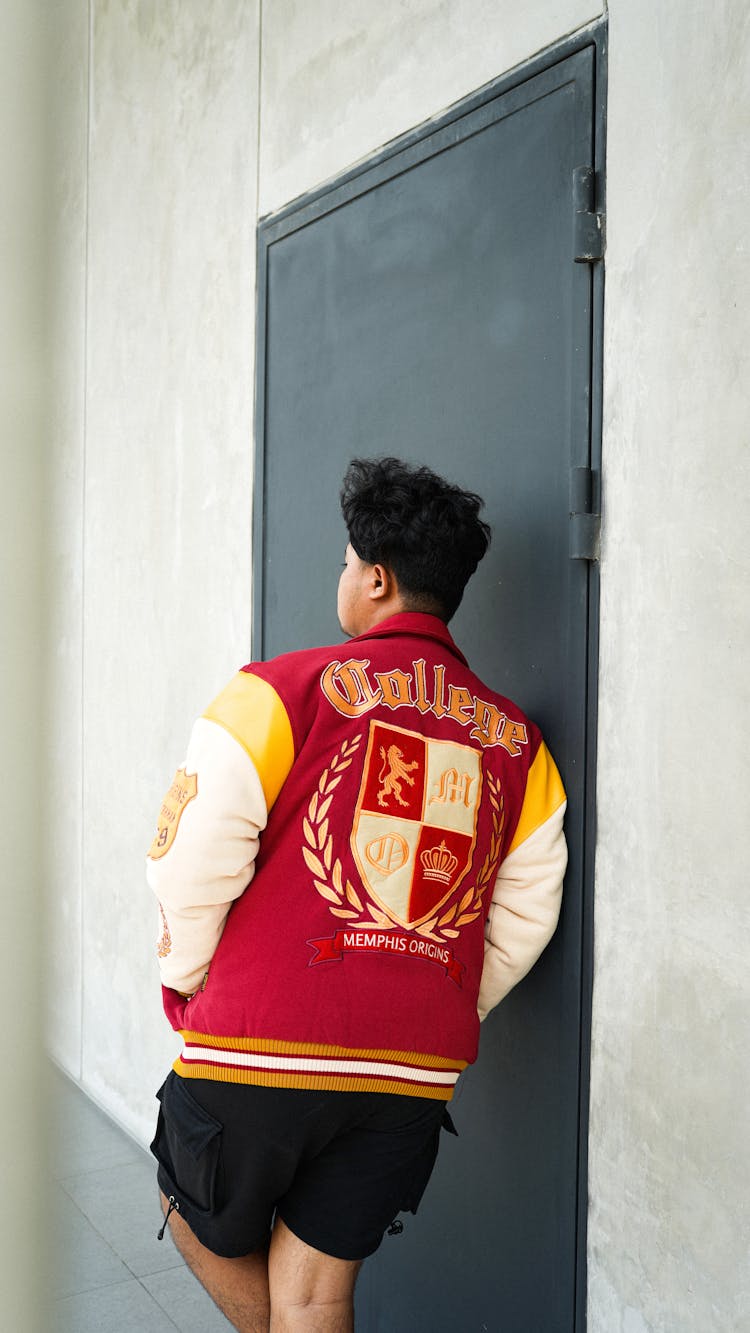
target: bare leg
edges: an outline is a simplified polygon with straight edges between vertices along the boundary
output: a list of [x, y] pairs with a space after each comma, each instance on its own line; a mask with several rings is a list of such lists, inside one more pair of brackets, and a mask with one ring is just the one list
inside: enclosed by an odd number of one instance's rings
[[[268, 1333], [270, 1316], [268, 1273], [268, 1254], [263, 1251], [232, 1259], [217, 1256], [200, 1243], [179, 1213], [173, 1210], [168, 1223], [173, 1240], [189, 1267], [227, 1318], [239, 1333]], [[169, 1203], [160, 1191], [162, 1210], [166, 1214]]]
[[307, 1245], [289, 1230], [281, 1219], [277, 1218], [272, 1237], [268, 1265], [271, 1300], [271, 1333], [351, 1333], [354, 1327], [353, 1304], [354, 1288], [361, 1261], [342, 1260], [325, 1254]]

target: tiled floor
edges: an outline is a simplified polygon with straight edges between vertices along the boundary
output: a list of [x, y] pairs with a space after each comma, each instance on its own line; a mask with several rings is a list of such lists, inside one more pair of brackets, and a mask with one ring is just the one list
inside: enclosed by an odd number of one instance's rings
[[50, 1333], [175, 1333], [229, 1333], [232, 1326], [219, 1312], [185, 1266], [167, 1234], [162, 1242], [155, 1238], [162, 1221], [156, 1193], [154, 1159], [111, 1122], [76, 1086], [55, 1070], [52, 1076], [55, 1093], [55, 1129], [52, 1142], [54, 1271]]

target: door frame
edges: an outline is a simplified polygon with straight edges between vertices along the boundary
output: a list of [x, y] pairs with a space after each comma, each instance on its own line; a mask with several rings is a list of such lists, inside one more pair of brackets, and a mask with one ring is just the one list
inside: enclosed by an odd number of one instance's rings
[[[255, 403], [252, 539], [252, 659], [257, 660], [263, 656], [263, 592], [265, 489], [266, 344], [268, 322], [268, 252], [276, 242], [433, 155], [431, 140], [455, 122], [582, 50], [594, 48], [593, 152], [596, 212], [605, 215], [605, 152], [608, 34], [607, 21], [603, 18], [542, 51], [450, 107], [445, 113], [406, 132], [362, 162], [258, 220], [257, 235]], [[585, 771], [580, 1030], [580, 1061], [578, 1091], [578, 1116], [575, 1302], [574, 1333], [585, 1333], [587, 1304], [588, 1144], [594, 951], [594, 915], [600, 576], [598, 558], [588, 561]], [[604, 260], [591, 264], [589, 454], [594, 486], [591, 509], [601, 514]], [[401, 157], [401, 163], [396, 170], [392, 159]]]

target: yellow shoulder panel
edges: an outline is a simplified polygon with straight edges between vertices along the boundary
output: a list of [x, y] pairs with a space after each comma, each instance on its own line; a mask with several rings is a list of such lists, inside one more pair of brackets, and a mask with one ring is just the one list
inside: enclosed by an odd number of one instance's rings
[[522, 843], [555, 812], [566, 799], [564, 788], [557, 768], [546, 745], [542, 742], [528, 773], [524, 801], [518, 825], [508, 853], [512, 852]]
[[248, 754], [258, 773], [266, 800], [267, 807], [270, 811], [291, 769], [294, 759], [294, 744], [290, 722], [283, 704], [273, 687], [258, 677], [241, 670], [207, 708], [204, 717], [219, 724], [233, 736]]

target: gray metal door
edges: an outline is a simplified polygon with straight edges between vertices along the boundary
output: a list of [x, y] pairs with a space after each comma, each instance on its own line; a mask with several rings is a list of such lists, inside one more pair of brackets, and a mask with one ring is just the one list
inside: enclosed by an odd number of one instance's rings
[[599, 30], [484, 92], [367, 165], [261, 225], [255, 549], [255, 657], [342, 638], [335, 617], [335, 590], [346, 537], [338, 512], [337, 489], [351, 456], [390, 453], [425, 463], [485, 496], [494, 542], [451, 627], [476, 671], [497, 689], [516, 699], [541, 726], [561, 768], [569, 794], [570, 863], [561, 928], [539, 965], [484, 1024], [479, 1062], [462, 1077], [452, 1110], [460, 1138], [444, 1136], [438, 1166], [419, 1213], [366, 1264], [357, 1290], [358, 1326], [362, 1333], [458, 1330], [565, 1333], [583, 1325], [583, 1307], [575, 1300], [584, 1269], [585, 1163], [590, 956], [590, 850], [596, 587], [592, 553], [592, 468], [596, 472], [598, 269], [599, 229], [592, 192], [601, 147], [596, 84], [601, 90], [602, 38]]

